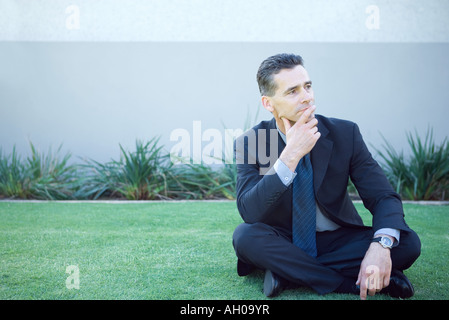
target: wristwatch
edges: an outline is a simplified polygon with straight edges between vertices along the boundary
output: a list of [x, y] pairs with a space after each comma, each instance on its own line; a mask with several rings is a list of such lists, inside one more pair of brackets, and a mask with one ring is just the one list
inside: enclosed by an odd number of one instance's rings
[[393, 245], [393, 241], [388, 237], [382, 236], [381, 237], [377, 237], [372, 239], [372, 242], [378, 242], [383, 246], [381, 247], [386, 248], [391, 249]]

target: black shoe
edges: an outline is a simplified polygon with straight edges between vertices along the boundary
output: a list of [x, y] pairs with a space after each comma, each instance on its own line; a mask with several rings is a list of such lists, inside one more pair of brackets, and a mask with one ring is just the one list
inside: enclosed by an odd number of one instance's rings
[[352, 294], [359, 295], [360, 293], [360, 288], [357, 284], [356, 286], [356, 279], [350, 278], [344, 278], [344, 279], [340, 286], [336, 289], [333, 291], [336, 293]]
[[264, 283], [264, 287], [263, 291], [266, 296], [269, 297], [275, 297], [279, 295], [284, 289], [286, 287], [285, 280], [269, 270], [266, 270], [265, 274]]
[[393, 269], [391, 273], [389, 286], [383, 289], [382, 289], [380, 293], [385, 293], [395, 298], [411, 298], [414, 294], [414, 289], [411, 283], [407, 277], [401, 272], [397, 270]]
[[256, 268], [252, 265], [245, 263], [239, 259], [238, 258], [237, 265], [237, 272], [239, 276], [246, 276], [252, 273], [255, 269]]

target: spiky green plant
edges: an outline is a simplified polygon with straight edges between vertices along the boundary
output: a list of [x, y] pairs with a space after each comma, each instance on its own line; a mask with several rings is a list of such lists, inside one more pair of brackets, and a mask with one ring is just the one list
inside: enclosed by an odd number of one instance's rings
[[166, 197], [166, 188], [165, 169], [163, 165], [167, 156], [161, 154], [162, 147], [158, 145], [159, 139], [154, 138], [145, 143], [136, 140], [136, 150], [133, 152], [126, 152], [120, 144], [123, 159], [121, 160], [122, 176], [123, 180], [119, 185], [118, 191], [124, 194], [127, 199], [135, 200], [150, 199], [154, 199]]
[[113, 160], [104, 164], [91, 160], [87, 160], [87, 165], [84, 166], [85, 172], [84, 185], [79, 192], [79, 196], [97, 199], [102, 196], [125, 198], [131, 200], [144, 200], [163, 199], [167, 198], [166, 167], [165, 168], [167, 156], [162, 154], [162, 147], [158, 145], [159, 139], [154, 138], [146, 142], [136, 140], [134, 151], [126, 151], [120, 144], [121, 155], [119, 160]]
[[204, 164], [194, 164], [190, 162], [174, 166], [171, 168], [169, 176], [169, 195], [174, 198], [189, 199], [235, 199], [235, 178], [231, 165], [217, 165], [213, 166]]
[[415, 130], [415, 137], [411, 133], [407, 133], [407, 139], [410, 150], [410, 155], [406, 158], [401, 150], [399, 153], [382, 135], [385, 144], [384, 148], [385, 152], [377, 151], [383, 160], [382, 166], [390, 182], [395, 188], [404, 198], [414, 200], [439, 200], [445, 198], [449, 185], [449, 143], [446, 137], [438, 146], [434, 141], [433, 130], [429, 128], [423, 141]]
[[73, 194], [79, 185], [77, 177], [77, 167], [73, 164], [68, 164], [72, 154], [68, 153], [60, 158], [61, 145], [56, 152], [52, 152], [51, 147], [46, 155], [36, 149], [30, 141], [31, 155], [24, 162], [19, 155], [17, 155], [15, 146], [10, 157], [0, 155], [0, 194], [7, 197], [16, 198], [30, 198], [52, 200], [73, 199]]
[[0, 148], [0, 196], [11, 198], [27, 198], [29, 195], [29, 191], [26, 187], [29, 181], [28, 173], [25, 166], [22, 162], [21, 157], [17, 153], [14, 145], [11, 156], [4, 155]]
[[77, 165], [68, 163], [71, 157], [71, 153], [67, 153], [61, 157], [60, 156], [62, 145], [58, 148], [56, 152], [53, 152], [51, 146], [46, 154], [39, 152], [30, 142], [31, 151], [31, 155], [27, 160], [27, 170], [29, 173], [30, 181], [29, 189], [32, 197], [38, 199], [63, 200], [74, 199], [73, 195], [75, 191], [79, 186], [79, 181], [77, 173]]

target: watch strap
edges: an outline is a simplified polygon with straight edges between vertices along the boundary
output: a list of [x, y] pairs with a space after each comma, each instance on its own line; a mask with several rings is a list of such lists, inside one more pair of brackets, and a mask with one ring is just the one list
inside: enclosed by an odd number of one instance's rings
[[383, 245], [381, 242], [381, 241], [383, 237], [381, 236], [373, 238], [372, 238], [371, 242], [378, 242], [385, 248], [390, 248], [390, 249], [394, 247], [395, 246], [395, 242], [397, 242], [393, 240], [391, 246], [388, 247]]

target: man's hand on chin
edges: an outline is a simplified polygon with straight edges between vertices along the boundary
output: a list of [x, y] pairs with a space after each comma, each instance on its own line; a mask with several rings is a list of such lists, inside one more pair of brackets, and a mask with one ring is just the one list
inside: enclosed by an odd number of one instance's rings
[[321, 135], [317, 128], [318, 120], [310, 115], [315, 111], [316, 107], [312, 106], [305, 111], [300, 117], [297, 122], [292, 125], [291, 121], [283, 117], [281, 119], [283, 123], [286, 137], [286, 146], [280, 155], [279, 158], [293, 173], [301, 158], [311, 151], [314, 146]]
[[365, 300], [367, 296], [367, 293], [372, 296], [377, 292], [389, 285], [392, 266], [392, 263], [390, 253], [390, 249], [382, 247], [379, 243], [373, 241], [370, 245], [361, 264], [360, 270], [356, 284], [360, 286], [360, 299]]

